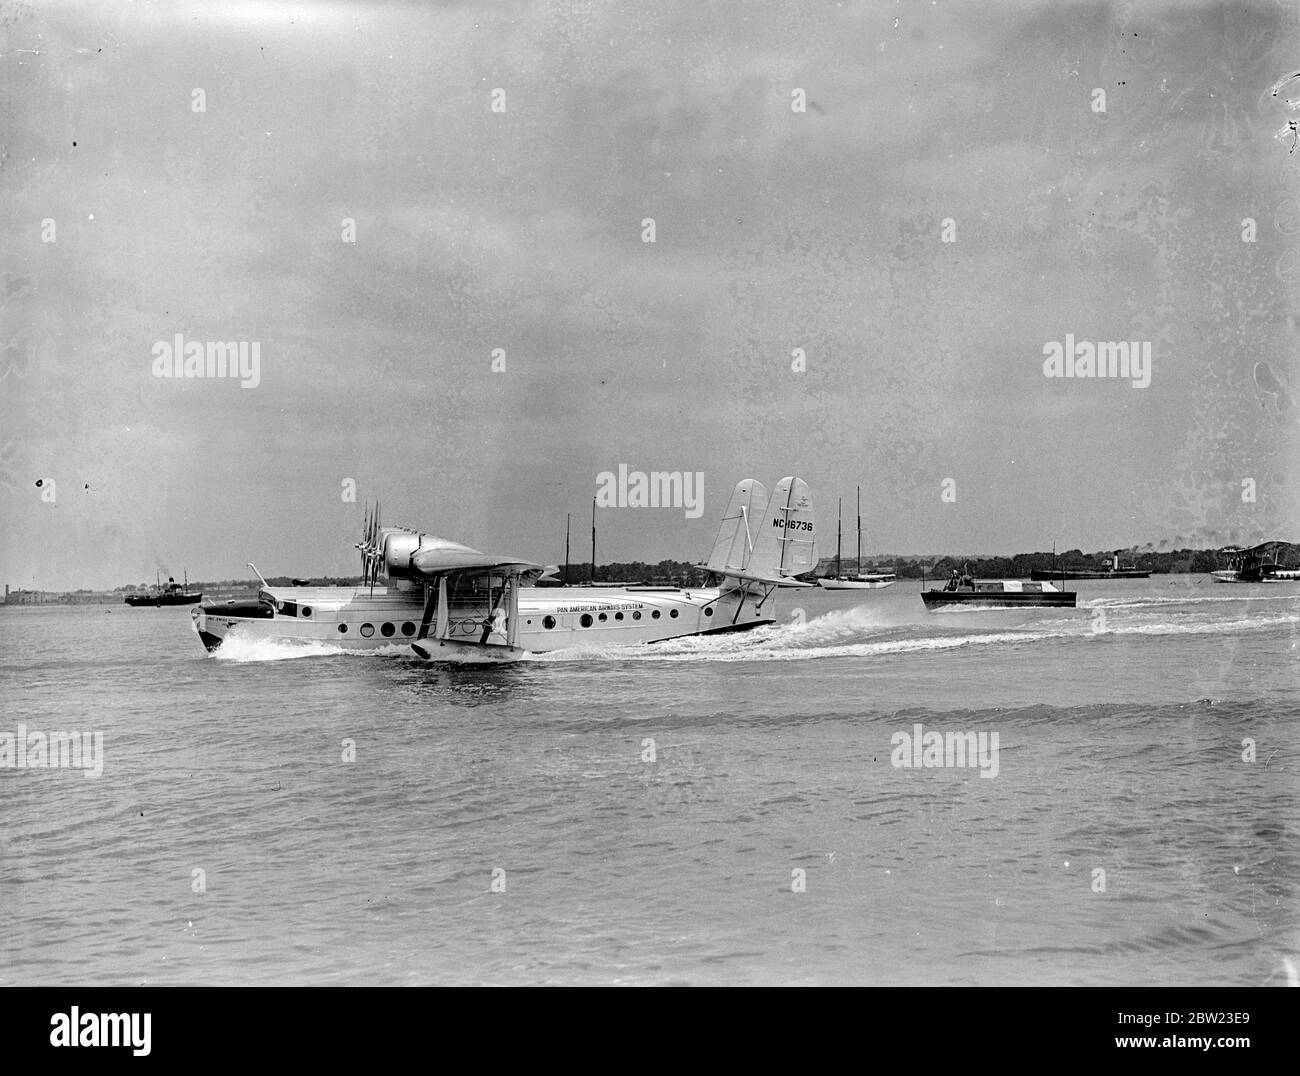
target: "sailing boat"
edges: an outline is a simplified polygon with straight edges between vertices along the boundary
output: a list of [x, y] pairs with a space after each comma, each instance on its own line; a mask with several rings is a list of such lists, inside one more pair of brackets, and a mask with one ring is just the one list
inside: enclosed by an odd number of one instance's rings
[[837, 549], [834, 574], [818, 579], [819, 586], [828, 589], [878, 589], [890, 586], [896, 581], [896, 575], [891, 572], [876, 572], [862, 573], [861, 568], [861, 530], [860, 485], [857, 489], [857, 554], [854, 574], [843, 574], [841, 566], [842, 505], [841, 498], [837, 522]]

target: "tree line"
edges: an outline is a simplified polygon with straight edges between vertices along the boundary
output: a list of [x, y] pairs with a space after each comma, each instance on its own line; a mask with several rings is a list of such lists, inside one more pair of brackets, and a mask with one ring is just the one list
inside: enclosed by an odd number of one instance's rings
[[[1033, 570], [1095, 570], [1110, 562], [1111, 552], [1086, 554], [1077, 548], [1057, 554], [1046, 552], [1023, 553], [1008, 557], [949, 555], [926, 557], [903, 556], [863, 558], [862, 570], [893, 572], [900, 578], [946, 577], [955, 569], [982, 578], [1028, 578]], [[688, 562], [667, 559], [654, 563], [635, 561], [595, 565], [594, 580], [590, 562], [571, 563], [567, 567], [567, 582], [576, 587], [588, 583], [639, 583], [690, 587], [703, 585], [708, 574], [701, 566]], [[1180, 549], [1166, 552], [1121, 553], [1121, 565], [1157, 574], [1180, 573], [1207, 573], [1226, 566], [1225, 559], [1215, 550]], [[360, 586], [360, 576], [311, 578], [313, 586]], [[190, 586], [218, 589], [256, 586], [246, 579], [200, 583], [192, 581]], [[798, 578], [808, 580], [829, 574], [834, 571], [834, 557], [822, 557], [814, 570]], [[267, 578], [268, 585], [279, 587], [292, 586], [295, 577], [275, 576]], [[842, 559], [843, 569], [853, 571], [853, 557]], [[565, 566], [560, 565], [555, 578], [565, 580]]]

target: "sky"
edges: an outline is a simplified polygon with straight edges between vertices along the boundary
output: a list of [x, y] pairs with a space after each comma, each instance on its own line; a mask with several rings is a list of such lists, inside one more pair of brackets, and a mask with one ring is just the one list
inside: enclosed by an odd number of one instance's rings
[[[1296, 6], [1282, 3], [792, 2], [553, 0], [455, 2], [1, 3], [0, 18], [0, 578], [15, 587], [105, 588], [187, 571], [191, 579], [247, 578], [250, 559], [267, 575], [354, 574], [365, 503], [380, 501], [384, 520], [540, 564], [562, 559], [566, 514], [572, 514], [574, 561], [588, 558], [591, 501], [604, 471], [698, 474], [704, 509], [600, 507], [598, 561], [703, 560], [736, 481], [799, 475], [814, 492], [821, 555], [834, 554], [836, 500], [862, 494], [865, 551], [919, 554], [1196, 546], [1300, 538], [1298, 307], [1300, 292], [1300, 65]], [[1045, 346], [1073, 341], [1149, 344], [1150, 380], [1046, 376]], [[242, 342], [259, 355], [257, 379], [156, 376], [158, 347], [182, 341]]]

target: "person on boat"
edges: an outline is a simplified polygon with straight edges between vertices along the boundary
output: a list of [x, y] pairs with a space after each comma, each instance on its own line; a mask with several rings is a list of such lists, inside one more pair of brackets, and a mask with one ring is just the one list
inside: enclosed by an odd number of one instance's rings
[[959, 586], [959, 574], [957, 570], [953, 568], [951, 575], [944, 588], [945, 591], [956, 591]]

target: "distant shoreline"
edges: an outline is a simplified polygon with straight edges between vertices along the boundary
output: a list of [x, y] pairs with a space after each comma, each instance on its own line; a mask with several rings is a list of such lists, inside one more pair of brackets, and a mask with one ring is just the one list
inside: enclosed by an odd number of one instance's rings
[[[860, 570], [893, 572], [900, 579], [946, 576], [955, 569], [983, 578], [1029, 578], [1032, 570], [1074, 571], [1103, 569], [1113, 553], [1085, 554], [1075, 549], [1057, 555], [1041, 552], [1002, 557], [975, 556], [962, 554], [923, 557], [891, 555], [863, 556]], [[650, 583], [690, 587], [701, 585], [704, 573], [697, 564], [667, 560], [652, 565], [644, 562], [615, 562], [597, 566], [593, 574], [589, 562], [568, 565], [569, 585], [582, 585], [590, 580], [599, 583]], [[1183, 549], [1169, 552], [1119, 551], [1123, 565], [1156, 575], [1208, 574], [1225, 566], [1218, 549]], [[7, 585], [3, 606], [61, 605], [125, 605], [126, 595], [147, 592], [147, 587], [120, 587], [110, 591], [81, 590], [61, 591], [11, 589]], [[258, 594], [259, 584], [240, 580], [223, 580], [211, 583], [191, 581], [189, 587], [202, 593], [204, 601], [222, 603], [232, 600], [254, 600]], [[348, 587], [363, 585], [360, 577], [313, 577], [310, 585]], [[814, 569], [800, 578], [809, 579], [832, 573], [836, 558], [823, 555]], [[268, 578], [270, 586], [292, 586], [294, 576]], [[841, 558], [844, 571], [859, 571], [853, 557]]]

